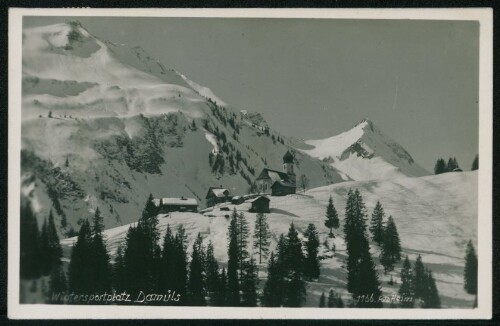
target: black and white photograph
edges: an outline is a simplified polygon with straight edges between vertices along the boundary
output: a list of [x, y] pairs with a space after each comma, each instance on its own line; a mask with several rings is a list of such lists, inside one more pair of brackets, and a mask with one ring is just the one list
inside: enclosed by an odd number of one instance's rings
[[167, 10], [19, 9], [11, 11], [9, 80], [9, 315], [13, 318], [213, 318], [489, 318], [491, 314], [491, 261], [492, 15], [488, 9], [412, 10]]

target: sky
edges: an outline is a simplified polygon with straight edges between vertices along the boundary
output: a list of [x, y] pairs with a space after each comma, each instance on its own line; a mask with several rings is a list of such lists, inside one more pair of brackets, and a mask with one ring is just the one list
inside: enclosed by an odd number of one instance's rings
[[438, 157], [456, 157], [460, 166], [468, 171], [478, 150], [479, 23], [470, 21], [363, 20], [327, 19], [189, 18], [91, 17], [24, 17], [24, 27], [40, 26], [76, 19], [93, 35], [114, 42], [141, 46], [148, 53], [166, 66], [175, 69], [197, 83], [210, 88], [217, 96], [238, 109], [262, 112], [271, 127], [286, 135], [301, 139], [317, 139], [326, 138], [348, 130], [364, 118], [368, 118], [386, 134], [402, 145], [420, 165], [431, 172]]

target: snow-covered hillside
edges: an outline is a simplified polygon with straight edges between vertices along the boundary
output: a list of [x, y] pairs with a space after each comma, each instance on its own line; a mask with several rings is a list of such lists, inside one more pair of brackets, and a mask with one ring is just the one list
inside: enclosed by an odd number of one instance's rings
[[[317, 307], [321, 291], [327, 293], [332, 286], [348, 302], [350, 297], [346, 290], [346, 271], [343, 265], [346, 258], [342, 227], [334, 231], [336, 239], [328, 239], [328, 229], [323, 225], [326, 206], [330, 194], [343, 225], [344, 209], [349, 189], [359, 189], [370, 215], [377, 201], [381, 201], [387, 217], [392, 214], [397, 226], [404, 255], [408, 255], [412, 263], [420, 253], [424, 262], [433, 272], [441, 298], [442, 308], [471, 307], [475, 298], [463, 291], [463, 272], [466, 243], [470, 238], [477, 249], [477, 172], [462, 172], [415, 178], [403, 177], [384, 181], [380, 180], [346, 182], [312, 189], [303, 194], [290, 195], [283, 197], [271, 197], [271, 213], [267, 215], [272, 235], [270, 249], [274, 250], [280, 233], [287, 233], [290, 223], [294, 223], [301, 236], [309, 223], [315, 224], [319, 231], [321, 244], [327, 239], [330, 248], [335, 245], [335, 253], [322, 245], [320, 253], [323, 258], [321, 262], [321, 276], [318, 282], [308, 283], [306, 306]], [[219, 210], [223, 205], [199, 213], [172, 213], [168, 216], [160, 215], [159, 227], [163, 234], [168, 224], [175, 229], [180, 223], [185, 227], [190, 242], [188, 247], [189, 251], [199, 231], [203, 236], [206, 245], [209, 241], [213, 241], [216, 258], [224, 265], [227, 261], [227, 231], [230, 211]], [[386, 296], [397, 292], [400, 284], [399, 277], [401, 262], [396, 266], [396, 270], [389, 275], [384, 275], [383, 270], [378, 262], [379, 248], [372, 243], [371, 251], [376, 261], [383, 292]], [[106, 230], [107, 243], [111, 254], [115, 253], [118, 244], [123, 242], [129, 225]], [[240, 205], [227, 205], [231, 210], [234, 208], [245, 213], [250, 225], [250, 234], [253, 234], [255, 214], [247, 212], [250, 206], [246, 202]], [[76, 238], [62, 239], [65, 255], [69, 257], [70, 249]], [[260, 287], [264, 285], [266, 274], [266, 264], [259, 265]], [[391, 275], [396, 279], [397, 284], [387, 285]]]
[[[276, 141], [276, 132], [270, 129], [265, 132], [242, 118], [238, 109], [229, 107], [208, 88], [201, 86], [155, 60], [140, 47], [116, 44], [93, 36], [77, 22], [24, 29], [23, 34], [22, 165], [25, 182], [24, 186], [41, 219], [48, 215], [48, 210], [52, 208], [59, 223], [65, 215], [70, 225], [60, 232], [65, 233], [71, 227], [78, 228], [77, 220], [88, 217], [98, 206], [103, 214], [107, 228], [137, 220], [149, 193], [159, 197], [189, 197], [197, 199], [203, 208], [205, 196], [209, 186], [225, 186], [234, 195], [245, 194], [264, 166], [281, 170], [283, 154], [290, 148], [289, 143]], [[310, 188], [342, 181], [341, 177], [333, 167], [304, 153], [296, 152], [297, 173], [306, 173], [310, 181]]]
[[415, 162], [411, 156], [403, 147], [393, 140], [385, 135], [368, 119], [364, 119], [352, 129], [338, 135], [329, 138], [318, 140], [309, 140], [305, 142], [310, 148], [300, 149], [305, 153], [329, 163], [334, 167], [354, 180], [386, 179], [403, 176], [422, 176], [430, 174]]

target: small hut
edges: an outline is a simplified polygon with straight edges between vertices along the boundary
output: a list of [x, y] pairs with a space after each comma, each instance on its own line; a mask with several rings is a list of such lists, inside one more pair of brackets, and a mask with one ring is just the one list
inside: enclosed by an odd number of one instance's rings
[[258, 197], [248, 201], [251, 203], [251, 207], [248, 212], [257, 213], [269, 213], [270, 211], [270, 207], [269, 209], [270, 204], [270, 200], [268, 197], [264, 196], [260, 196]]

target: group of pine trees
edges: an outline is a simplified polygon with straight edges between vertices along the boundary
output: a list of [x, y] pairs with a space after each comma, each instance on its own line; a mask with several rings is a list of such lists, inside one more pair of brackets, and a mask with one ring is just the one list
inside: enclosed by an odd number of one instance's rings
[[439, 158], [436, 162], [434, 169], [434, 172], [436, 175], [448, 172], [452, 172], [457, 169], [461, 169], [460, 168], [455, 157], [451, 158], [451, 156], [446, 164], [446, 162], [443, 158]]
[[50, 210], [48, 218], [45, 218], [41, 228], [39, 228], [36, 216], [29, 204], [21, 205], [20, 220], [20, 277], [23, 279], [31, 279], [34, 283], [40, 276], [50, 276], [49, 287], [50, 285], [50, 292], [60, 292], [66, 290], [66, 277], [62, 269], [61, 264], [62, 251], [55, 225], [54, 216]]
[[319, 307], [322, 308], [327, 308], [325, 307], [332, 308], [332, 307], [339, 308], [344, 308], [344, 303], [341, 296], [335, 293], [333, 289], [330, 289], [327, 301], [324, 293], [323, 291], [320, 297]]
[[406, 308], [412, 308], [416, 306], [423, 308], [440, 308], [441, 305], [438, 290], [431, 270], [424, 266], [421, 256], [419, 254], [413, 268], [407, 256], [406, 255], [401, 272], [401, 285], [398, 293], [401, 298], [401, 307]]
[[396, 225], [392, 216], [389, 216], [387, 222], [384, 223], [385, 212], [380, 202], [378, 200], [373, 211], [370, 226], [370, 231], [372, 235], [372, 240], [381, 247], [380, 263], [381, 263], [386, 273], [393, 270], [395, 263], [401, 260], [401, 249], [400, 240]]

